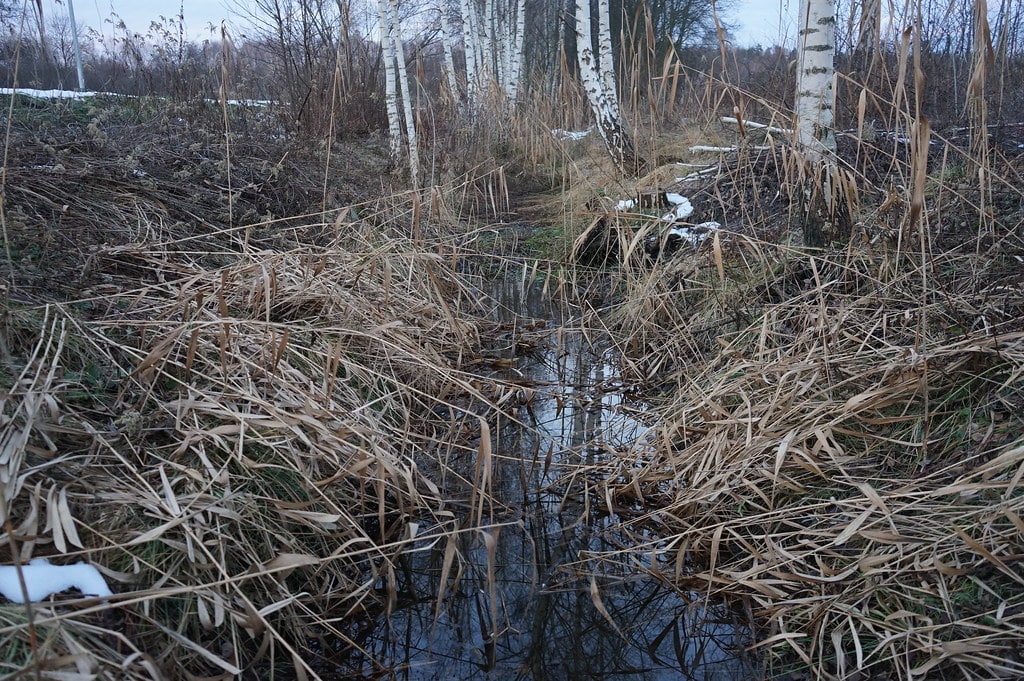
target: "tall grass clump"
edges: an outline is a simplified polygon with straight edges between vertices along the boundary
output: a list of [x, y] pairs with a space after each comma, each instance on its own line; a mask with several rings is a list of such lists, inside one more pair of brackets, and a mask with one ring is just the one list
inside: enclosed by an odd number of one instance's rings
[[[439, 429], [436, 407], [472, 401], [484, 415], [489, 401], [462, 368], [479, 342], [478, 290], [457, 265], [462, 248], [437, 225], [458, 212], [442, 197], [429, 204], [410, 194], [368, 199], [323, 213], [322, 173], [290, 171], [281, 153], [278, 170], [253, 154], [253, 138], [241, 133], [231, 142], [232, 196], [223, 183], [226, 160], [214, 135], [168, 122], [161, 133], [174, 142], [166, 145], [110, 118], [91, 124], [106, 136], [68, 152], [63, 142], [23, 138], [10, 150], [5, 225], [12, 256], [5, 264], [0, 413], [4, 420], [0, 476], [5, 564], [45, 557], [58, 564], [86, 561], [99, 568], [115, 593], [108, 601], [60, 596], [35, 604], [0, 603], [0, 674], [51, 673], [123, 678], [310, 677], [383, 671], [359, 646], [360, 631], [379, 624], [403, 594], [398, 559], [452, 531], [452, 502], [469, 495], [469, 483], [443, 490], [449, 463], [466, 451], [473, 432]], [[330, 205], [366, 188], [352, 182], [351, 168], [338, 171]], [[260, 188], [249, 185], [265, 169]]]
[[[1024, 609], [1018, 560], [1024, 549], [1024, 512], [1021, 372], [1024, 368], [1024, 292], [1020, 288], [1019, 190], [1008, 187], [1015, 166], [992, 159], [986, 164], [991, 183], [1002, 188], [1000, 208], [979, 210], [979, 190], [953, 172], [971, 153], [948, 139], [919, 146], [908, 156], [889, 151], [890, 185], [872, 168], [884, 161], [884, 144], [853, 140], [860, 161], [854, 233], [827, 249], [799, 249], [784, 234], [759, 232], [757, 222], [734, 219], [695, 248], [656, 260], [635, 258], [614, 271], [601, 317], [621, 351], [623, 375], [650, 398], [650, 437], [620, 455], [608, 473], [608, 499], [640, 504], [644, 511], [621, 522], [656, 559], [651, 569], [681, 589], [725, 597], [752, 618], [767, 677], [806, 672], [817, 678], [846, 678], [859, 674], [897, 678], [1005, 678], [1020, 675]], [[757, 191], [734, 194], [732, 216], [757, 215]], [[719, 167], [718, 180], [742, 176], [735, 158]], [[783, 148], [774, 174], [785, 187], [786, 156]], [[626, 244], [637, 250], [644, 236], [634, 228]]]

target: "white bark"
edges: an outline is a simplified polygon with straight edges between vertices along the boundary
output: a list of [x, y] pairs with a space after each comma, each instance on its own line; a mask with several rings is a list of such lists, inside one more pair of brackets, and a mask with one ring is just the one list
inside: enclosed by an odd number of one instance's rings
[[[466, 98], [469, 111], [474, 111], [486, 101], [497, 103], [503, 100], [514, 104], [521, 84], [525, 29], [525, 0], [460, 0], [461, 27], [464, 43], [466, 67]], [[492, 99], [484, 97], [484, 94], [496, 96]]]
[[575, 20], [577, 43], [577, 53], [582, 83], [590, 104], [600, 133], [610, 153], [622, 173], [630, 176], [638, 171], [638, 161], [628, 134], [622, 127], [615, 90], [607, 91], [603, 84], [609, 77], [614, 88], [614, 74], [603, 77], [596, 62], [593, 46], [590, 0], [576, 0]]
[[467, 75], [467, 98], [470, 111], [474, 112], [477, 105], [479, 86], [479, 68], [477, 63], [478, 47], [478, 35], [475, 29], [475, 7], [470, 0], [461, 0], [460, 7], [462, 17], [462, 27]]
[[514, 104], [517, 98], [522, 71], [522, 67], [524, 48], [525, 24], [525, 0], [519, 0], [517, 6], [515, 27], [510, 46], [510, 62], [506, 92], [510, 103]]
[[833, 128], [834, 116], [834, 103], [833, 66], [835, 35], [835, 0], [801, 0], [799, 20], [796, 107], [796, 142], [810, 161], [835, 158], [836, 142]]
[[611, 37], [610, 33], [609, 0], [598, 0], [599, 31], [598, 36], [599, 60], [599, 69], [603, 87], [608, 96], [609, 102], [614, 108], [615, 116], [619, 116], [617, 89]]
[[385, 72], [385, 99], [389, 128], [390, 152], [393, 160], [400, 160], [402, 147], [402, 137], [401, 122], [398, 107], [396, 82], [394, 40], [393, 36], [394, 28], [393, 24], [390, 20], [389, 0], [378, 0], [378, 6], [380, 26], [380, 41], [384, 58]]
[[801, 0], [798, 21], [798, 40], [795, 139], [796, 147], [806, 162], [798, 208], [793, 215], [802, 233], [804, 246], [825, 247], [833, 236], [838, 236], [840, 223], [848, 223], [850, 209], [838, 188], [842, 180], [836, 157], [836, 141], [833, 128], [834, 116], [834, 80], [835, 0]]
[[443, 45], [444, 67], [447, 85], [453, 102], [459, 101], [459, 91], [454, 62], [451, 40], [451, 28], [447, 13], [443, 4], [439, 6], [442, 44]]
[[396, 0], [388, 0], [388, 17], [393, 43], [393, 50], [396, 57], [398, 78], [401, 91], [408, 146], [411, 177], [414, 187], [418, 187], [418, 172], [419, 168], [418, 145], [416, 122], [413, 111], [410, 86], [406, 68], [403, 41], [397, 27], [397, 9]]
[[483, 42], [486, 58], [487, 68], [484, 75], [490, 80], [496, 79], [499, 66], [498, 53], [499, 48], [495, 37], [496, 17], [494, 0], [485, 0], [485, 19], [483, 23], [484, 34], [483, 35]]

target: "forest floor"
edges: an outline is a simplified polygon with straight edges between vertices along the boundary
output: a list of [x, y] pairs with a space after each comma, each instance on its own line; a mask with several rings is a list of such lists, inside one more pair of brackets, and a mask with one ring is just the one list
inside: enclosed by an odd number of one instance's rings
[[[854, 238], [818, 253], [797, 247], [788, 233], [785, 149], [715, 128], [715, 143], [740, 144], [710, 161], [681, 147], [640, 183], [625, 187], [598, 173], [594, 140], [566, 143], [559, 188], [525, 171], [486, 170], [422, 192], [401, 191], [382, 140], [339, 141], [331, 150], [296, 145], [261, 108], [232, 107], [227, 138], [220, 108], [96, 99], [69, 102], [20, 99], [12, 105], [4, 174], [0, 384], [4, 425], [0, 462], [5, 542], [17, 560], [90, 561], [113, 586], [115, 604], [59, 599], [28, 608], [0, 602], [0, 676], [38, 666], [128, 678], [228, 674], [287, 663], [286, 678], [326, 673], [314, 658], [327, 647], [352, 645], [361, 622], [391, 611], [398, 592], [397, 557], [421, 530], [441, 544], [459, 532], [453, 510], [482, 506], [490, 457], [487, 418], [454, 429], [451, 415], [473, 402], [498, 413], [523, 396], [523, 387], [493, 376], [504, 360], [484, 352], [488, 339], [511, 332], [485, 315], [486, 281], [497, 274], [544, 282], [579, 311], [578, 330], [616, 350], [618, 388], [643, 403], [650, 437], [587, 469], [582, 492], [597, 505], [635, 510], [622, 514], [620, 530], [637, 538], [636, 556], [660, 554], [651, 571], [682, 593], [705, 592], [725, 599], [754, 626], [766, 677], [1008, 678], [1024, 672], [1024, 483], [1024, 196], [1015, 182], [1024, 164], [1008, 138], [985, 203], [965, 163], [931, 152], [925, 242], [907, 225], [909, 160], [897, 140], [860, 152], [860, 196]], [[665, 191], [687, 195], [689, 224], [719, 223], [667, 252]], [[522, 328], [512, 342], [529, 348], [537, 329]], [[449, 456], [476, 461], [476, 471], [450, 468]], [[445, 571], [458, 571], [460, 557], [445, 549]]]

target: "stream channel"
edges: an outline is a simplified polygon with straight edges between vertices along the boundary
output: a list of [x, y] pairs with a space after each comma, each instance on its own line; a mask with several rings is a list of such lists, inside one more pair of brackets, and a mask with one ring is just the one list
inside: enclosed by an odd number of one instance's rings
[[[560, 680], [593, 679], [748, 679], [756, 676], [743, 654], [750, 634], [732, 611], [698, 593], [680, 593], [645, 573], [637, 561], [642, 552], [629, 550], [634, 541], [616, 529], [622, 519], [608, 513], [602, 499], [586, 499], [579, 485], [565, 485], [567, 476], [642, 441], [648, 428], [633, 416], [644, 407], [623, 397], [613, 352], [592, 347], [572, 326], [572, 309], [552, 302], [544, 287], [504, 279], [493, 288], [494, 318], [511, 328], [545, 328], [529, 353], [507, 348], [508, 367], [498, 377], [534, 387], [529, 407], [520, 408], [515, 419], [503, 418], [492, 430], [493, 465], [490, 490], [495, 502], [485, 505], [480, 529], [461, 532], [454, 541], [460, 557], [447, 573], [444, 568], [446, 541], [435, 542], [431, 549], [410, 551], [397, 579], [406, 597], [359, 641], [365, 655], [387, 670], [385, 678], [417, 680], [511, 679]], [[461, 526], [473, 528], [477, 517], [467, 511]], [[440, 609], [437, 595], [443, 577], [447, 589]], [[666, 557], [665, 573], [672, 574], [673, 560]]]

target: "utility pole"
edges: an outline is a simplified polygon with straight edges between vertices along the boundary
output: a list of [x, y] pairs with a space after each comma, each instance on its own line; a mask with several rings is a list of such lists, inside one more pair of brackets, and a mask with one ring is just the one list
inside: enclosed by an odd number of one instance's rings
[[76, 65], [78, 84], [78, 91], [85, 91], [85, 84], [82, 57], [78, 33], [78, 26], [75, 17], [73, 4], [73, 0], [67, 0], [69, 18], [71, 26]]

